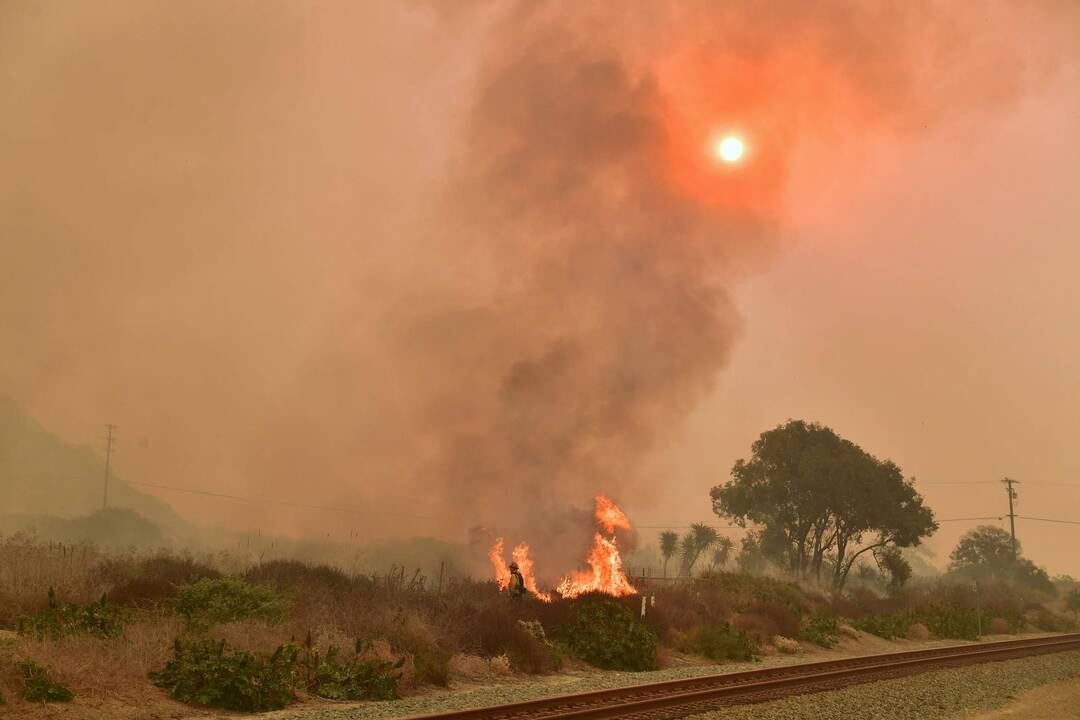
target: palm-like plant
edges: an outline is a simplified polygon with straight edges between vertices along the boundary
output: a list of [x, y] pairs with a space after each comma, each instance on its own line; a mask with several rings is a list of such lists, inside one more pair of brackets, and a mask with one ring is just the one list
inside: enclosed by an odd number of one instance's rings
[[689, 532], [683, 537], [680, 545], [683, 567], [687, 576], [691, 575], [694, 566], [698, 559], [716, 543], [719, 537], [715, 529], [702, 523], [691, 524]]
[[678, 548], [678, 534], [673, 531], [665, 531], [659, 534], [660, 550], [664, 562], [663, 569], [664, 576], [666, 579], [666, 571], [668, 562], [675, 554]]
[[722, 568], [726, 565], [731, 558], [734, 546], [733, 541], [728, 537], [719, 537], [717, 540], [713, 549], [712, 560], [712, 566]]

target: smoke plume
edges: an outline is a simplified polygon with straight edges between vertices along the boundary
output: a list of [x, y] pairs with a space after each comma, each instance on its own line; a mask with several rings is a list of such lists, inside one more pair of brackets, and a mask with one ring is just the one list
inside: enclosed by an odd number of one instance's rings
[[[103, 9], [7, 6], [0, 18], [0, 92], [13, 111], [0, 118], [2, 269], [0, 388], [64, 433], [90, 438], [105, 420], [148, 439], [152, 452], [120, 454], [121, 470], [147, 481], [338, 505], [368, 512], [339, 520], [367, 535], [444, 533], [459, 538], [473, 525], [497, 527], [510, 544], [528, 538], [540, 558], [576, 559], [592, 533], [585, 518], [595, 492], [640, 508], [663, 491], [664, 479], [648, 475], [646, 461], [712, 387], [740, 334], [733, 288], [782, 249], [786, 181], [792, 158], [807, 139], [914, 135], [948, 117], [998, 108], [1053, 71], [1072, 38], [1057, 38], [1076, 16], [1068, 4], [747, 2], [608, 3], [342, 4], [310, 9], [300, 3], [215, 6], [112, 4]], [[747, 161], [738, 168], [719, 168], [705, 151], [711, 135], [732, 129], [748, 137]], [[253, 507], [244, 522], [309, 532], [340, 521]], [[227, 515], [170, 495], [185, 510], [221, 520]]]

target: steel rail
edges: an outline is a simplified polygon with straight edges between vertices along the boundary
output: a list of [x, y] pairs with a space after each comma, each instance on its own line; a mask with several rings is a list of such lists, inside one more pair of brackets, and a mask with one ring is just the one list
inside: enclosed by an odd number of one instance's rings
[[643, 684], [414, 717], [418, 720], [600, 720], [608, 718], [647, 720], [682, 717], [726, 705], [765, 701], [789, 695], [815, 692], [887, 678], [915, 674], [938, 668], [1010, 659], [1080, 649], [1080, 633], [873, 655]]

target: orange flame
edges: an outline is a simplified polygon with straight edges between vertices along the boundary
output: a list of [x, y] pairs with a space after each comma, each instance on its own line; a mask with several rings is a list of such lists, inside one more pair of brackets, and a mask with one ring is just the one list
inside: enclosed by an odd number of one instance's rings
[[614, 534], [615, 528], [628, 529], [631, 527], [628, 519], [622, 511], [608, 498], [602, 494], [595, 497], [596, 508], [595, 511], [595, 517], [598, 523], [605, 529], [608, 534]]
[[518, 565], [523, 578], [525, 588], [538, 599], [544, 602], [551, 602], [551, 595], [538, 590], [533, 570], [534, 563], [529, 557], [529, 546], [524, 543], [520, 543], [514, 549], [512, 555], [514, 560]]
[[[529, 556], [530, 547], [525, 543], [520, 543], [512, 551], [513, 560], [517, 565], [522, 577], [525, 589], [538, 599], [544, 602], [552, 602], [551, 594], [539, 591], [533, 570], [534, 563]], [[504, 539], [499, 536], [489, 550], [488, 556], [495, 570], [495, 578], [500, 590], [504, 590], [509, 586], [511, 574], [508, 566], [503, 558], [504, 544]]]
[[[587, 558], [591, 570], [578, 572], [563, 578], [555, 590], [564, 598], [572, 598], [587, 592], [599, 592], [618, 597], [637, 593], [623, 571], [621, 558], [614, 533], [616, 528], [630, 529], [631, 525], [625, 514], [607, 496], [599, 495], [594, 499], [596, 504], [594, 515], [597, 525], [611, 537], [606, 537], [600, 532], [595, 532], [593, 545]], [[525, 588], [535, 597], [545, 602], [551, 602], [551, 595], [538, 589], [534, 573], [534, 562], [529, 558], [530, 547], [522, 541], [513, 549], [512, 556], [522, 576]], [[509, 586], [511, 574], [508, 566], [503, 558], [504, 538], [498, 537], [487, 553], [495, 571], [495, 578], [501, 590]]]
[[503, 552], [504, 541], [502, 537], [499, 537], [489, 550], [488, 556], [495, 569], [495, 579], [499, 586], [500, 590], [506, 589], [510, 581], [510, 571], [502, 556]]
[[612, 537], [606, 538], [599, 532], [595, 533], [593, 546], [587, 559], [591, 571], [578, 572], [563, 579], [556, 589], [564, 598], [572, 598], [587, 592], [600, 592], [618, 597], [637, 593], [628, 580], [622, 568], [622, 560], [617, 545], [616, 539], [613, 535], [615, 528], [630, 529], [630, 524], [624, 513], [605, 495], [597, 495], [596, 500], [595, 519]]

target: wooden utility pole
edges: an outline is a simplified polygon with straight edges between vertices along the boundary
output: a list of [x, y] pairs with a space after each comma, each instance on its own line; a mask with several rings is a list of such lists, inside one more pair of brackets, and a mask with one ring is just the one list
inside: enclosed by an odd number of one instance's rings
[[1014, 500], [1017, 498], [1017, 494], [1013, 487], [1014, 484], [1019, 484], [1019, 481], [1006, 477], [1002, 479], [1007, 488], [1009, 507], [1010, 529], [1013, 560], [1016, 561], [1018, 557], [1015, 526]]
[[107, 434], [105, 438], [106, 442], [106, 446], [105, 450], [106, 456], [105, 460], [104, 483], [103, 502], [102, 509], [106, 508], [108, 503], [108, 496], [110, 473], [111, 455], [114, 450], [114, 433], [116, 426], [112, 424], [106, 424]]

